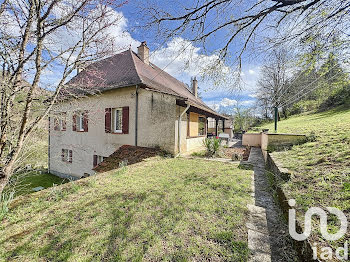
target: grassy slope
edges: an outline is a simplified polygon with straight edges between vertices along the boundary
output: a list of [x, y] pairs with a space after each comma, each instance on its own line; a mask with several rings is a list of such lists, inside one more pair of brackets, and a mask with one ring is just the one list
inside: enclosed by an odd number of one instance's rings
[[[282, 152], [274, 152], [273, 154], [283, 166], [287, 168], [293, 172], [293, 178], [287, 183], [283, 185], [291, 198], [296, 199], [299, 210], [304, 211], [311, 206], [328, 207], [326, 206], [336, 207], [346, 212], [347, 216], [350, 217], [350, 109], [336, 109], [327, 112], [314, 114], [307, 114], [295, 117], [279, 122], [278, 127], [278, 132], [285, 133], [298, 133], [309, 134], [313, 131], [317, 138], [315, 142], [311, 142], [301, 145], [295, 146], [290, 150]], [[273, 124], [269, 124], [262, 127], [273, 130]], [[336, 246], [336, 242], [330, 244]]]
[[22, 261], [128, 261], [155, 261], [166, 260], [170, 261], [205, 260], [210, 258], [219, 261], [246, 261], [248, 256], [246, 220], [247, 212], [246, 205], [252, 201], [250, 195], [251, 171], [242, 170], [233, 165], [201, 160], [171, 159], [157, 159], [137, 164], [120, 171], [115, 171], [66, 184], [20, 198], [14, 203], [6, 219], [0, 225], [0, 258]]

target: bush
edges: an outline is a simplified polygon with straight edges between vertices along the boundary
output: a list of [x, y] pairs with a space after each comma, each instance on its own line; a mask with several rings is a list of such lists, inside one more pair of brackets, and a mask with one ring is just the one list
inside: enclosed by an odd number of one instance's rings
[[319, 111], [323, 111], [328, 110], [331, 108], [336, 107], [342, 105], [346, 105], [350, 104], [350, 85], [346, 85], [348, 86], [345, 86], [341, 89], [337, 91], [336, 92], [336, 93], [328, 97], [320, 106]]
[[221, 147], [221, 139], [217, 138], [206, 138], [203, 142], [204, 145], [206, 149], [207, 153], [208, 156], [211, 157], [216, 156], [218, 153]]

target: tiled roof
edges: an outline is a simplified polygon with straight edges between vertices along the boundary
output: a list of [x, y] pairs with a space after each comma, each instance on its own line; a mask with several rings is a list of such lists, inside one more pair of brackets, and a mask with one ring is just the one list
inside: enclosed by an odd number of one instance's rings
[[181, 99], [187, 100], [191, 105], [218, 116], [223, 117], [210, 108], [200, 99], [195, 97], [185, 84], [168, 74], [152, 63], [148, 64], [144, 63], [133, 51], [128, 50], [94, 63], [85, 68], [85, 69], [74, 77], [67, 83], [65, 88], [61, 92], [64, 97], [67, 93], [77, 95], [83, 95], [100, 92], [117, 88], [135, 85], [141, 85], [159, 92], [165, 93], [179, 97]]

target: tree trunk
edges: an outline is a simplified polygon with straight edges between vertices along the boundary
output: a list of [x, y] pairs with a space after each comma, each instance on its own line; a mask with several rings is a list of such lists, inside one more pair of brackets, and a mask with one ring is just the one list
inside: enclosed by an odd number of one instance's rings
[[14, 161], [12, 161], [7, 165], [5, 166], [2, 173], [0, 177], [0, 195], [1, 195], [4, 189], [8, 183], [10, 178], [12, 174]]

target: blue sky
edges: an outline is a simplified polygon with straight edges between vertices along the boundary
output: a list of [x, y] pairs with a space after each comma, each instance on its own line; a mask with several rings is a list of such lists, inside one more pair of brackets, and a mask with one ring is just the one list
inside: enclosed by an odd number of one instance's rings
[[[146, 41], [152, 52], [159, 49], [163, 52], [158, 51], [151, 58], [152, 62], [185, 83], [190, 84], [191, 75], [199, 77], [196, 69], [196, 64], [185, 69], [181, 67], [186, 63], [186, 58], [179, 58], [172, 62], [173, 58], [177, 56], [176, 51], [176, 45], [172, 42], [161, 45], [164, 40], [157, 37], [155, 32], [151, 30], [144, 31], [140, 27], [140, 23], [144, 23], [142, 19], [138, 19], [139, 14], [138, 11], [140, 7], [138, 1], [131, 1], [119, 10], [127, 20], [127, 25], [126, 29], [130, 34], [133, 39], [140, 41]], [[243, 61], [242, 83], [241, 88], [236, 87], [233, 91], [231, 87], [222, 85], [218, 87], [208, 82], [204, 82], [199, 78], [199, 89], [200, 95], [205, 102], [216, 110], [229, 113], [238, 101], [239, 105], [245, 107], [253, 106], [255, 100], [254, 96], [256, 87], [256, 82], [260, 69], [260, 64], [256, 58], [252, 58], [249, 52], [243, 56]], [[210, 57], [212, 54], [211, 52], [220, 48], [229, 34], [226, 32], [221, 32], [209, 39], [205, 47], [206, 53], [201, 45], [194, 46], [191, 44], [185, 52], [185, 56], [192, 52], [199, 55]], [[171, 12], [178, 12], [182, 10], [177, 7], [173, 8], [175, 1], [157, 1], [158, 7]], [[230, 50], [233, 55], [240, 50], [240, 45], [235, 43]], [[196, 36], [192, 34], [188, 33], [182, 36], [182, 41]], [[195, 2], [191, 0], [182, 4], [189, 6]], [[171, 55], [167, 56], [166, 52], [171, 52]], [[209, 22], [210, 20], [216, 17], [209, 17]], [[177, 50], [182, 50], [179, 46]], [[211, 24], [214, 26], [215, 22]]]
[[[209, 38], [204, 50], [203, 46], [195, 45], [186, 39], [193, 38], [197, 37], [190, 32], [183, 35], [164, 42], [164, 39], [159, 38], [153, 30], [144, 30], [140, 25], [145, 22], [139, 16], [140, 5], [144, 3], [143, 1], [131, 1], [115, 11], [115, 15], [120, 17], [120, 23], [114, 27], [109, 29], [115, 38], [115, 45], [120, 47], [121, 50], [131, 47], [135, 52], [141, 41], [146, 41], [151, 50], [151, 61], [155, 64], [186, 84], [190, 85], [191, 77], [197, 76], [198, 81], [200, 97], [212, 108], [221, 112], [231, 113], [237, 103], [243, 107], [249, 107], [254, 105], [255, 97], [254, 99], [256, 81], [259, 75], [260, 67], [259, 59], [255, 57], [251, 57], [252, 52], [248, 53], [243, 56], [243, 66], [242, 77], [243, 81], [241, 89], [235, 86], [225, 84], [218, 86], [214, 85], [211, 81], [205, 81], [200, 77], [202, 70], [205, 66], [215, 60], [215, 54], [212, 52], [219, 49], [230, 35], [228, 32], [221, 32], [213, 37]], [[53, 88], [59, 76], [55, 74], [55, 70], [50, 68], [44, 72], [42, 83], [45, 84], [50, 83]], [[59, 48], [67, 43], [71, 40], [72, 35], [62, 31], [59, 35], [54, 38], [54, 48]], [[172, 12], [178, 12], [182, 10], [177, 8], [172, 9], [174, 1], [156, 1], [162, 8], [166, 8]], [[231, 46], [232, 61], [234, 60], [236, 52], [240, 51], [240, 46], [238, 41]], [[231, 64], [226, 64], [224, 68], [227, 72], [234, 72], [235, 68]], [[194, 0], [189, 0], [182, 4], [187, 5], [191, 5]], [[209, 17], [210, 21], [217, 17]], [[215, 22], [211, 24], [214, 26]]]

